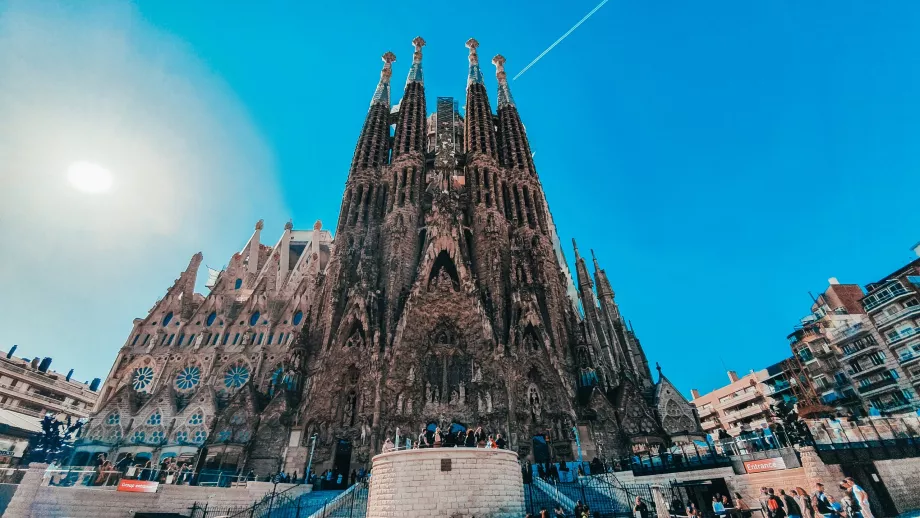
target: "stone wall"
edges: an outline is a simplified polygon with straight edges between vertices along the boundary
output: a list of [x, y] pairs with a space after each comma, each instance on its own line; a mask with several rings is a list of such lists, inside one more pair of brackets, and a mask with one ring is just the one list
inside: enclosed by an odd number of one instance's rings
[[[178, 513], [186, 515], [194, 503], [207, 504], [212, 507], [248, 506], [272, 491], [273, 485], [269, 483], [250, 483], [244, 488], [226, 488], [161, 485], [156, 493], [131, 493], [93, 487], [53, 487], [41, 486], [45, 465], [32, 464], [24, 477], [6, 511], [3, 518], [39, 518], [61, 516], [72, 518], [132, 518], [138, 512]], [[293, 486], [289, 484], [278, 484], [278, 493]], [[304, 492], [309, 491], [309, 486], [301, 486], [291, 491]]]
[[920, 470], [918, 470], [918, 459], [914, 458], [903, 459], [874, 461], [875, 466], [881, 479], [888, 491], [898, 511], [903, 513], [913, 510], [920, 509]]
[[523, 483], [517, 454], [511, 451], [473, 448], [434, 448], [386, 453], [373, 457], [373, 475], [370, 480], [367, 518], [441, 517], [460, 518], [519, 518], [524, 515]]

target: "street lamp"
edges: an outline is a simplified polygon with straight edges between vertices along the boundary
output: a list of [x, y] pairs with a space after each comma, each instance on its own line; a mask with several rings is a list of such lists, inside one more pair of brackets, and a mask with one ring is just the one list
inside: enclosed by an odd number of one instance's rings
[[317, 437], [315, 432], [311, 437], [311, 446], [310, 453], [305, 475], [306, 483], [310, 483], [310, 476], [314, 451]]

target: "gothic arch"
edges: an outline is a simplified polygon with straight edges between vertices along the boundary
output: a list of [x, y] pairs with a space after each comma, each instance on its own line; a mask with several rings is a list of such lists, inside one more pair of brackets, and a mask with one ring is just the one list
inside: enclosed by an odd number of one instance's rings
[[433, 283], [439, 287], [447, 286], [447, 282], [450, 281], [450, 286], [453, 291], [458, 291], [460, 287], [460, 282], [457, 267], [447, 250], [441, 250], [436, 257], [429, 272], [427, 288], [431, 290]]

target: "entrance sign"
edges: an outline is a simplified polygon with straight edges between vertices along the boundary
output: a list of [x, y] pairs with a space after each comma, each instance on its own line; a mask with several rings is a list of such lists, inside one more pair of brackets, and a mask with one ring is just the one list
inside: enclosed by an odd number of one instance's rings
[[758, 473], [786, 469], [785, 463], [782, 457], [777, 457], [775, 458], [749, 461], [744, 461], [744, 468], [747, 473]]
[[152, 493], [156, 492], [159, 484], [158, 482], [152, 481], [128, 480], [122, 479], [117, 487], [117, 491], [126, 492], [131, 492]]

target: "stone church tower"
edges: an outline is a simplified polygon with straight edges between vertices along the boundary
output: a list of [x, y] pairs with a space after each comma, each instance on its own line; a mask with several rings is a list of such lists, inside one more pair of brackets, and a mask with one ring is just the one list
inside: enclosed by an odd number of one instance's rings
[[[422, 61], [423, 39], [418, 38], [400, 104], [391, 106], [392, 53], [388, 52], [351, 161], [334, 241], [318, 222], [312, 231], [297, 231], [289, 223], [276, 247], [260, 245], [261, 222], [249, 243], [215, 279], [207, 298], [192, 292], [200, 254], [144, 320], [139, 318], [108, 379], [98, 411], [79, 449], [87, 453], [115, 448], [120, 452], [206, 456], [202, 464], [219, 470], [302, 471], [314, 437], [316, 470], [335, 467], [342, 471], [366, 464], [388, 436], [416, 438], [427, 427], [476, 427], [505, 436], [522, 457], [540, 461], [585, 458], [616, 458], [703, 436], [691, 406], [662, 375], [656, 385], [640, 343], [620, 313], [611, 284], [592, 253], [595, 279], [575, 247], [577, 292], [571, 280], [500, 55], [493, 57], [498, 84], [497, 114], [493, 112], [481, 71], [477, 40], [470, 39], [465, 115], [461, 117], [452, 98], [438, 98], [435, 114], [428, 118]], [[160, 443], [146, 441], [154, 433]]]

